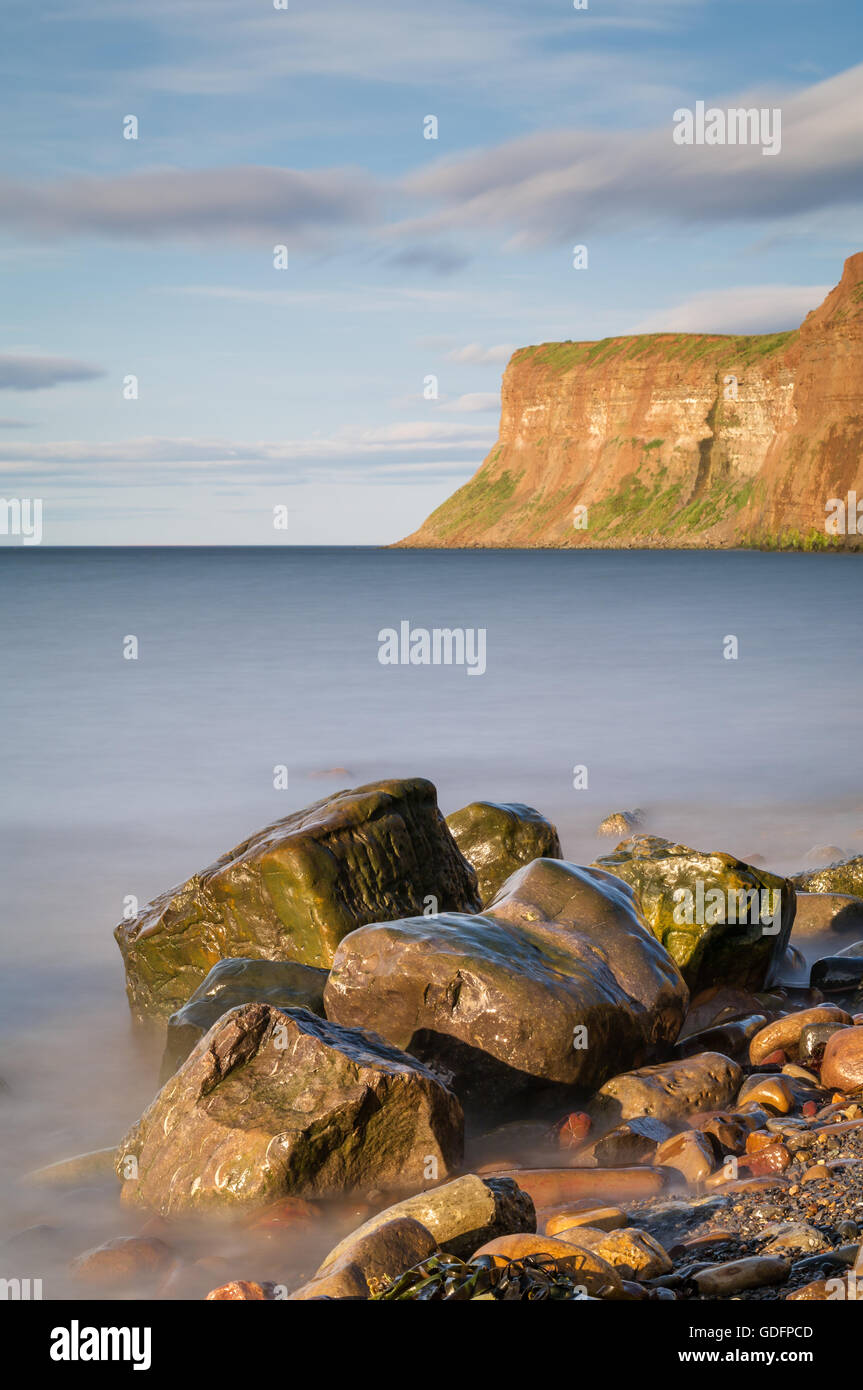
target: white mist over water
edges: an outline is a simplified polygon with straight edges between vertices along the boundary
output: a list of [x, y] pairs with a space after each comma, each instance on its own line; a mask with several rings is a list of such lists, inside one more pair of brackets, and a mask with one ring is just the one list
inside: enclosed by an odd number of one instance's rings
[[[445, 814], [474, 799], [525, 800], [557, 822], [567, 857], [586, 863], [616, 843], [595, 839], [595, 826], [610, 810], [644, 807], [649, 830], [704, 848], [760, 856], [770, 868], [793, 871], [814, 844], [863, 851], [863, 800], [859, 739], [863, 655], [859, 618], [862, 570], [853, 556], [635, 552], [414, 552], [366, 550], [30, 550], [0, 550], [2, 809], [2, 970], [0, 974], [0, 1074], [5, 1080], [0, 1228], [45, 1221], [51, 1198], [28, 1195], [9, 1183], [29, 1167], [116, 1142], [157, 1090], [157, 1063], [139, 1053], [129, 1033], [120, 957], [111, 933], [131, 893], [143, 904], [269, 822], [340, 788], [392, 776], [423, 775], [435, 782]], [[420, 628], [486, 629], [487, 671], [470, 680], [464, 667], [380, 665], [378, 633], [405, 620]], [[576, 763], [589, 768], [588, 791], [571, 786]], [[123, 638], [138, 637], [139, 660], [123, 660]], [[287, 791], [272, 787], [277, 764], [290, 769]], [[723, 640], [739, 638], [739, 660], [723, 659]]]

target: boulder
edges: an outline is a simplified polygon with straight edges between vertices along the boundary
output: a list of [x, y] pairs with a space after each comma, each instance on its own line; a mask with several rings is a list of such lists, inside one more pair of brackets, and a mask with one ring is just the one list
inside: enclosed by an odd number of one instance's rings
[[615, 1076], [600, 1088], [590, 1107], [600, 1120], [613, 1124], [639, 1116], [649, 1116], [680, 1129], [691, 1116], [701, 1112], [721, 1110], [736, 1098], [742, 1079], [741, 1067], [720, 1053], [704, 1053], [694, 1057], [646, 1067]]
[[280, 1008], [304, 1008], [324, 1017], [323, 993], [328, 971], [290, 961], [273, 961], [234, 957], [218, 962], [183, 1007], [168, 1019], [166, 1047], [162, 1065], [162, 1079], [168, 1079], [217, 1020], [231, 1009], [252, 1002], [269, 1003]]
[[121, 1199], [168, 1216], [213, 1209], [245, 1209], [271, 1203], [286, 1195], [325, 1196], [361, 1189], [406, 1190], [445, 1176], [461, 1159], [463, 1113], [454, 1095], [422, 1065], [373, 1035], [340, 1027], [305, 1010], [284, 1011], [257, 1002], [230, 1011], [215, 1023], [118, 1147], [117, 1175], [126, 1176]]
[[845, 1093], [854, 1093], [863, 1087], [863, 1026], [842, 1029], [827, 1040], [821, 1067], [821, 1081], [824, 1086]]
[[810, 973], [810, 988], [818, 989], [827, 994], [846, 994], [853, 993], [863, 985], [863, 957], [837, 954], [833, 956], [823, 957], [813, 963]]
[[783, 960], [795, 914], [795, 891], [789, 881], [723, 853], [703, 853], [656, 836], [636, 835], [622, 842], [612, 854], [598, 859], [594, 865], [624, 879], [635, 891], [647, 924], [675, 961], [693, 993], [717, 984], [762, 989], [773, 966]]
[[687, 1007], [688, 992], [672, 960], [643, 924], [630, 889], [609, 874], [543, 858], [515, 873], [483, 914], [421, 917], [359, 928], [342, 940], [324, 993], [327, 1015], [345, 1026], [366, 1026], [444, 1072], [464, 1100], [479, 1110], [492, 1110], [523, 1092], [549, 1096], [571, 1087], [595, 1087], [614, 1071], [647, 1059], [675, 1039]]
[[304, 1301], [325, 1296], [331, 1298], [368, 1298], [370, 1294], [378, 1293], [399, 1276], [434, 1253], [438, 1245], [429, 1230], [414, 1218], [401, 1216], [389, 1220], [362, 1235], [355, 1233], [356, 1239], [349, 1238], [341, 1243], [341, 1253], [334, 1259], [328, 1257], [314, 1278], [291, 1295], [291, 1300]]
[[487, 1178], [468, 1174], [400, 1201], [371, 1218], [337, 1245], [327, 1256], [317, 1272], [316, 1278], [332, 1272], [361, 1243], [382, 1227], [398, 1219], [409, 1218], [420, 1223], [432, 1236], [440, 1249], [459, 1258], [468, 1258], [478, 1245], [502, 1235], [536, 1232], [536, 1215], [533, 1202], [512, 1177]]
[[793, 936], [795, 942], [826, 936], [828, 941], [817, 943], [821, 946], [832, 946], [835, 939], [837, 948], [842, 940], [848, 941], [852, 934], [859, 936], [863, 928], [863, 898], [848, 894], [827, 892], [805, 892], [798, 888]]
[[563, 856], [556, 827], [536, 810], [520, 803], [474, 802], [446, 818], [446, 823], [460, 851], [476, 872], [481, 903], [486, 904], [492, 899], [512, 873], [536, 859], [544, 857], [558, 859]]
[[134, 1019], [166, 1018], [182, 1006], [221, 958], [232, 957], [295, 961], [317, 967], [328, 968], [341, 937], [364, 923], [398, 918], [424, 910], [430, 897], [438, 910], [471, 911], [479, 907], [475, 874], [459, 852], [437, 807], [435, 787], [423, 779], [383, 782], [335, 794], [256, 833], [176, 889], [159, 896], [133, 919], [122, 921], [114, 932], [125, 963], [129, 1001]]
[[164, 1275], [176, 1259], [174, 1252], [160, 1239], [153, 1237], [117, 1237], [87, 1251], [74, 1259], [69, 1269], [76, 1281], [124, 1291], [137, 1285], [150, 1283]]
[[853, 857], [842, 859], [829, 865], [795, 875], [791, 880], [799, 892], [814, 894], [833, 894], [850, 895], [859, 898], [863, 897], [863, 854]]

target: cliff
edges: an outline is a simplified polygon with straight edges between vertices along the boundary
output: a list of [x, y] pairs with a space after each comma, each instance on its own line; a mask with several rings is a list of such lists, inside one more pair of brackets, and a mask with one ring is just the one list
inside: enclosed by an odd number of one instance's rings
[[504, 372], [499, 440], [474, 476], [401, 545], [439, 547], [716, 547], [859, 548], [863, 536], [827, 532], [828, 501], [863, 493], [863, 261], [862, 252], [847, 260], [841, 282], [797, 330], [765, 336], [662, 334], [541, 345], [517, 350]]

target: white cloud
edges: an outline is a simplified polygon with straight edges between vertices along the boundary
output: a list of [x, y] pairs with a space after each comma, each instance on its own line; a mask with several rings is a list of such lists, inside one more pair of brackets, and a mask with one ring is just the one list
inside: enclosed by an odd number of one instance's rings
[[507, 343], [484, 347], [479, 343], [474, 342], [459, 348], [454, 349], [447, 353], [447, 359], [455, 362], [467, 364], [505, 364], [516, 349], [515, 345]]
[[497, 412], [500, 408], [500, 396], [498, 392], [486, 392], [484, 393], [467, 393], [444, 403], [440, 409], [450, 412], [475, 413], [492, 411]]
[[821, 208], [863, 201], [863, 143], [860, 138], [860, 93], [863, 65], [784, 98], [768, 92], [749, 93], [724, 102], [703, 91], [692, 96], [711, 105], [781, 108], [782, 142], [780, 154], [767, 159], [759, 146], [677, 146], [673, 141], [673, 108], [662, 126], [646, 131], [568, 130], [544, 131], [489, 149], [440, 161], [405, 178], [403, 189], [419, 201], [437, 205], [437, 210], [405, 220], [397, 231], [408, 240], [420, 240], [461, 229], [509, 228], [512, 246], [578, 241], [598, 229], [617, 229], [624, 217], [629, 227], [679, 222], [721, 223], [738, 220], [777, 220]]
[[798, 327], [807, 314], [824, 300], [831, 286], [774, 286], [768, 285], [743, 287], [700, 293], [666, 309], [656, 311], [640, 323], [634, 331], [640, 333], [664, 332], [741, 333], [770, 333]]

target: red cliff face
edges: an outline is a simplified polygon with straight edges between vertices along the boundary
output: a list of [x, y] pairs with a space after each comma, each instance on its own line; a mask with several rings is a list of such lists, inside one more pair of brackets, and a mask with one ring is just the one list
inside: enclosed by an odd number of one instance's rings
[[841, 282], [795, 332], [753, 337], [671, 334], [543, 345], [516, 351], [504, 374], [499, 440], [476, 474], [402, 543], [410, 546], [575, 547], [863, 547], [863, 534], [832, 534], [830, 500], [863, 495], [863, 258], [862, 252], [847, 260]]

